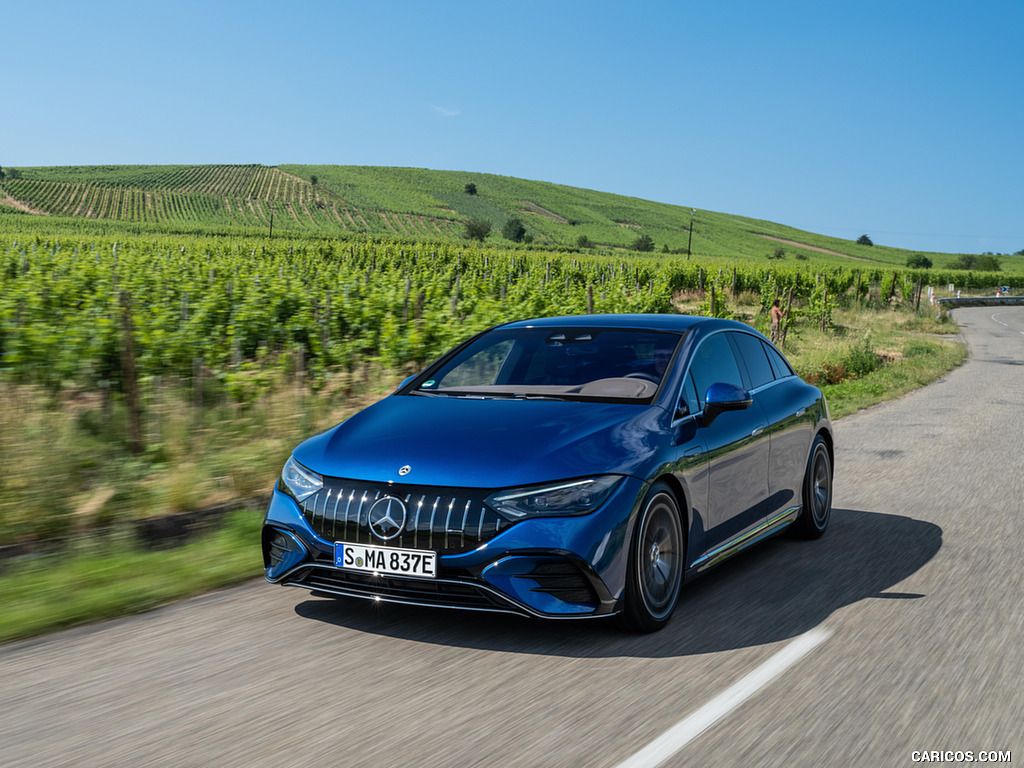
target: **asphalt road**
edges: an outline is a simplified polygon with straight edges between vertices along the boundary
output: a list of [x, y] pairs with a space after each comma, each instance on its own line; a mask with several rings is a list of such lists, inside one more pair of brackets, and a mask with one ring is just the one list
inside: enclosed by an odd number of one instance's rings
[[252, 583], [139, 616], [0, 647], [0, 766], [418, 766], [617, 766], [813, 631], [826, 638], [778, 676], [731, 705], [663, 763], [670, 766], [912, 766], [915, 751], [1000, 751], [1024, 761], [1024, 573], [1020, 555], [1024, 534], [1024, 307], [956, 310], [972, 355], [970, 362], [924, 390], [837, 422], [836, 500], [832, 527], [818, 543], [777, 539], [735, 559], [688, 587], [672, 625], [653, 636], [628, 636], [603, 623], [545, 624], [526, 620], [315, 598], [300, 590]]

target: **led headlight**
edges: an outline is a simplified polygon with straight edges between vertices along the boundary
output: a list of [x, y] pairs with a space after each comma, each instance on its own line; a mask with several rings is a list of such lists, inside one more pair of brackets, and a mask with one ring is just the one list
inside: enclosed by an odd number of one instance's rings
[[606, 475], [539, 486], [503, 490], [491, 494], [486, 501], [497, 512], [510, 521], [516, 521], [532, 517], [579, 515], [587, 514], [595, 510], [605, 502], [623, 477], [618, 475]]
[[283, 468], [281, 480], [287, 490], [296, 500], [300, 502], [319, 491], [323, 486], [323, 478], [318, 474], [304, 467], [290, 457]]

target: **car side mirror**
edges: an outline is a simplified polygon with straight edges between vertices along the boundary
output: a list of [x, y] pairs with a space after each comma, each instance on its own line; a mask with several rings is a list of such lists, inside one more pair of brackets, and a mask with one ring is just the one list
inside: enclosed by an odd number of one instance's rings
[[708, 427], [722, 412], [744, 410], [752, 404], [752, 396], [747, 390], [730, 384], [718, 382], [710, 385], [706, 393], [704, 411], [702, 421], [702, 426]]

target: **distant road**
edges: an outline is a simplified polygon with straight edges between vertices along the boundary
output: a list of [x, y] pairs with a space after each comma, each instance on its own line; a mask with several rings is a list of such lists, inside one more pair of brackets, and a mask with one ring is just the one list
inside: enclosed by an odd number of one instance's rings
[[[1024, 307], [956, 309], [972, 354], [970, 362], [923, 390], [838, 421], [834, 525], [820, 542], [775, 539], [688, 586], [673, 624], [654, 636], [629, 636], [601, 623], [544, 624], [525, 620], [314, 598], [302, 591], [255, 582], [139, 616], [0, 647], [0, 766], [16, 766], [199, 766], [464, 767], [551, 766], [611, 768], [623, 764], [652, 741], [737, 686], [746, 692], [741, 702], [726, 702], [711, 725], [665, 756], [667, 766], [909, 766], [920, 750], [1002, 751], [1024, 761], [1024, 568], [1020, 551], [1024, 534]], [[789, 652], [796, 660], [785, 672], [755, 688], [745, 683]]]

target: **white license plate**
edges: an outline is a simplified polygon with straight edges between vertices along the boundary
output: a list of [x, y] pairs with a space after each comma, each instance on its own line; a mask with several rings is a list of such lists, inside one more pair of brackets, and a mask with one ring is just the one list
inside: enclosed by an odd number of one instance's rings
[[437, 553], [433, 551], [415, 550], [336, 542], [335, 547], [335, 566], [340, 568], [375, 573], [433, 578], [437, 575]]

